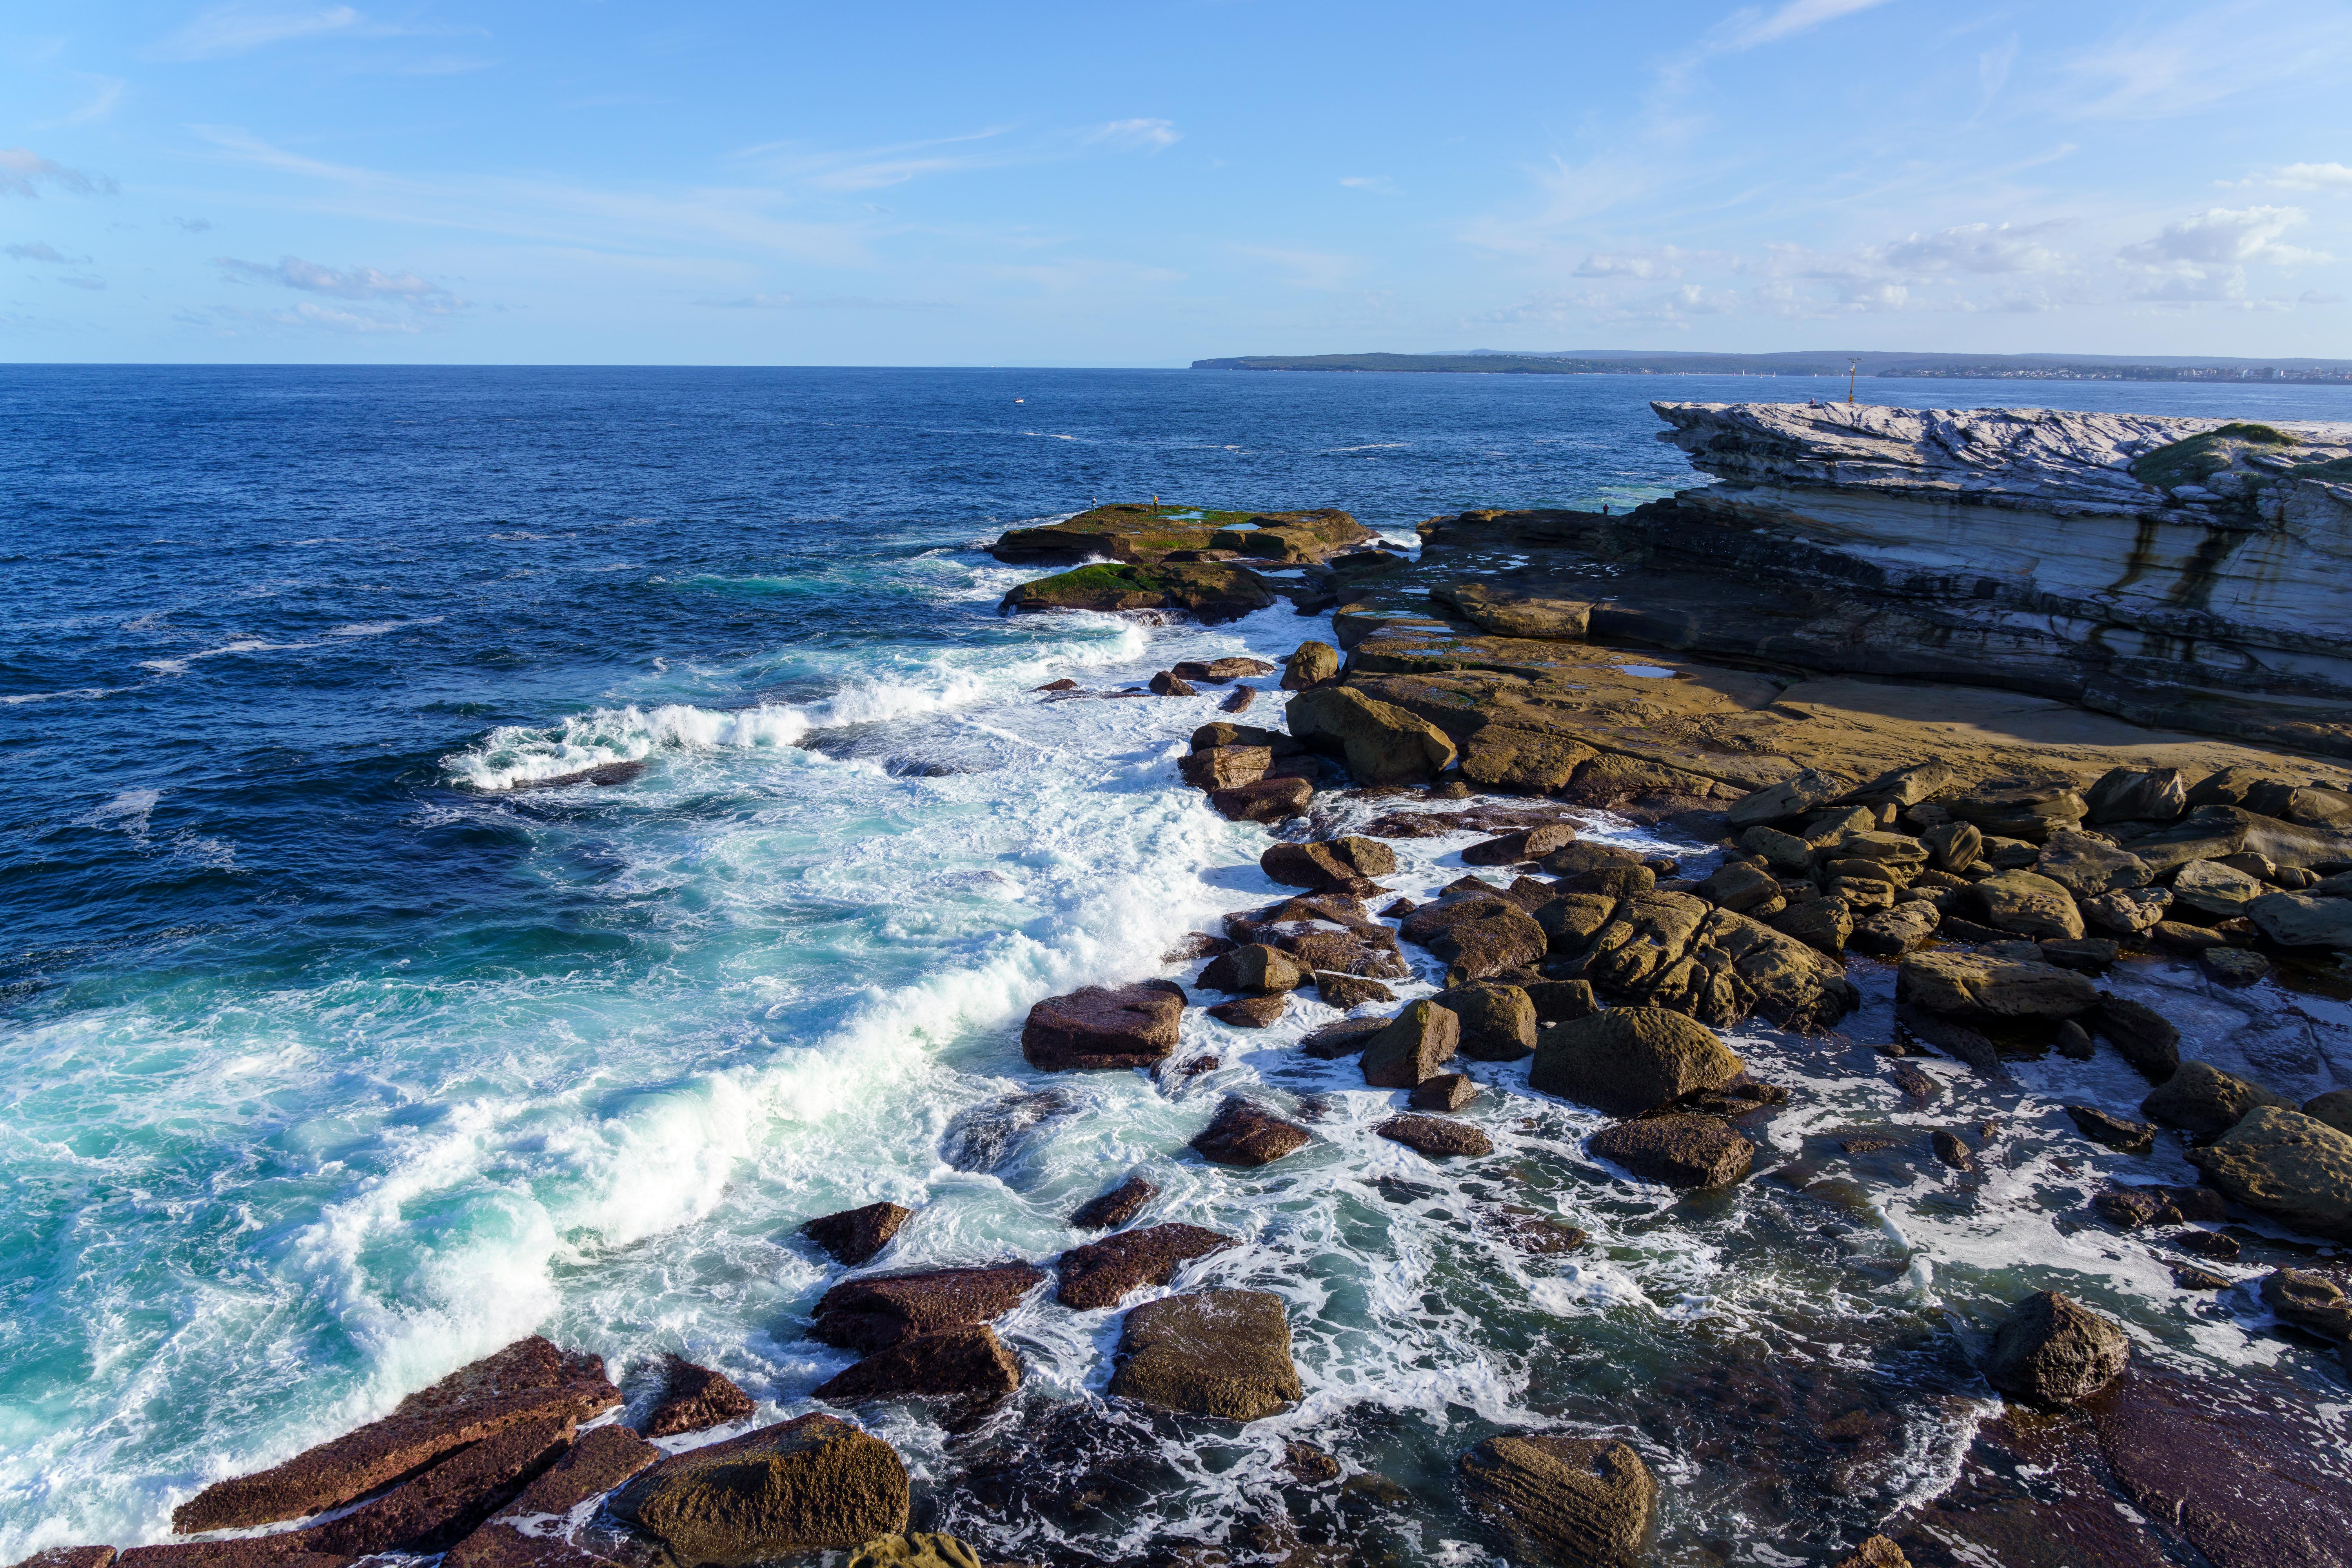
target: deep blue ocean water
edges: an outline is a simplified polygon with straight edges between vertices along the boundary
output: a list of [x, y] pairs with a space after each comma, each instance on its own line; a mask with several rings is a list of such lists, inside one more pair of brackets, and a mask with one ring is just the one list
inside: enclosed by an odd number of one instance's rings
[[[0, 367], [0, 734], [7, 749], [0, 902], [0, 1562], [66, 1542], [163, 1540], [174, 1501], [370, 1416], [464, 1361], [535, 1330], [629, 1364], [670, 1349], [723, 1366], [778, 1416], [847, 1359], [800, 1337], [807, 1304], [837, 1272], [782, 1236], [802, 1218], [881, 1197], [924, 1205], [892, 1263], [1048, 1257], [1074, 1240], [1058, 1216], [1131, 1166], [1169, 1188], [1160, 1212], [1249, 1240], [1213, 1278], [1290, 1296], [1310, 1398], [1299, 1414], [1173, 1465], [1164, 1500], [1090, 1529], [982, 1518], [951, 1497], [958, 1461], [919, 1414], [878, 1414], [950, 1523], [1034, 1544], [1059, 1531], [1094, 1551], [1230, 1524], [1282, 1435], [1342, 1434], [1415, 1492], [1442, 1493], [1444, 1456], [1497, 1425], [1607, 1422], [1633, 1363], [1667, 1376], [1694, 1322], [1878, 1320], [1922, 1394], [1906, 1454], [1854, 1500], [1759, 1505], [1685, 1471], [1671, 1528], [1801, 1542], [1922, 1485], [1950, 1462], [1954, 1373], [1923, 1328], [2017, 1261], [1996, 1234], [1917, 1213], [1853, 1280], [1778, 1250], [1760, 1218], [1573, 1193], [1576, 1114], [1545, 1107], [1507, 1153], [1528, 1191], [1614, 1244], [1580, 1262], [1533, 1261], [1474, 1243], [1444, 1196], [1400, 1199], [1366, 1175], [1412, 1184], [1413, 1157], [1368, 1137], [1388, 1100], [1197, 1017], [1187, 1025], [1229, 1065], [1183, 1094], [1096, 1076], [1034, 1128], [989, 1108], [1041, 1086], [1011, 1043], [1026, 1005], [1053, 990], [1149, 973], [1173, 935], [1264, 897], [1259, 830], [1217, 821], [1172, 768], [1209, 701], [1037, 704], [1027, 689], [1066, 673], [1108, 687], [1203, 652], [1280, 653], [1328, 625], [1276, 609], [1220, 629], [994, 613], [1015, 572], [971, 548], [1011, 524], [1149, 495], [1224, 507], [1342, 507], [1405, 542], [1420, 519], [1467, 506], [1632, 504], [1693, 482], [1646, 399], [1803, 398], [1827, 384], [1695, 377], [1482, 377], [1051, 371], [132, 368]], [[2004, 403], [2260, 417], [2352, 418], [2352, 388], [1882, 382], [1868, 398], [1944, 407]], [[1262, 1082], [1340, 1104], [1322, 1153], [1240, 1178], [1179, 1158], [1222, 1090]], [[1037, 1305], [1007, 1324], [1045, 1394], [1099, 1392], [1117, 1320]], [[1433, 1560], [1476, 1561], [1466, 1527], [1437, 1502], [1397, 1530]], [[616, 757], [649, 763], [623, 787], [508, 789]], [[1672, 1479], [1673, 1439], [1640, 1428]]]

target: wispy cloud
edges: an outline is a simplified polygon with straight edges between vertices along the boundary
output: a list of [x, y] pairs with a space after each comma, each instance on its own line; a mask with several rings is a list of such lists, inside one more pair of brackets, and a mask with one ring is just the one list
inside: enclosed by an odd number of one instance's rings
[[92, 258], [89, 256], [68, 257], [47, 243], [34, 241], [8, 244], [1, 253], [16, 260], [59, 265], [77, 265], [89, 262]]
[[31, 197], [39, 195], [38, 186], [44, 184], [80, 194], [113, 194], [117, 188], [113, 180], [63, 165], [24, 148], [0, 148], [0, 195]]
[[175, 33], [159, 41], [146, 52], [149, 58], [166, 61], [191, 61], [237, 55], [274, 44], [307, 37], [354, 33], [366, 24], [365, 16], [352, 6], [339, 5], [318, 9], [291, 9], [229, 3], [207, 8]]
[[1094, 130], [1085, 138], [1088, 142], [1157, 153], [1182, 138], [1171, 121], [1138, 118], [1111, 121]]
[[197, 234], [210, 231], [214, 226], [208, 219], [199, 218], [173, 217], [169, 220], [185, 233]]
[[121, 79], [86, 73], [72, 73], [92, 85], [92, 95], [89, 100], [58, 120], [44, 122], [40, 128], [73, 126], [100, 122], [110, 117], [127, 91], [129, 84]]
[[1395, 194], [1397, 188], [1393, 181], [1387, 175], [1340, 176], [1339, 183], [1344, 188], [1362, 190], [1383, 194]]
[[107, 286], [103, 279], [79, 275], [68, 275], [59, 277], [57, 280], [65, 285], [90, 291], [103, 291]]
[[757, 293], [730, 300], [704, 299], [694, 301], [698, 306], [739, 310], [779, 309], [798, 310], [906, 310], [921, 311], [952, 309], [946, 301], [834, 295], [807, 297], [786, 293]]
[[2352, 166], [2342, 163], [2298, 163], [2281, 166], [2242, 181], [2226, 183], [2235, 188], [2260, 186], [2303, 191], [2328, 191], [2352, 193]]
[[309, 329], [336, 333], [416, 335], [425, 329], [413, 320], [387, 319], [303, 301], [287, 310], [258, 310], [232, 307], [219, 307], [218, 316], [254, 324]]
[[1790, 37], [1845, 16], [1885, 4], [1888, 0], [1790, 0], [1770, 11], [1753, 8], [1738, 12], [1710, 31], [1706, 39], [1706, 47], [1722, 52], [1742, 51]]
[[2338, 9], [2315, 8], [2295, 16], [2292, 45], [2282, 47], [2276, 16], [2251, 4], [2203, 6], [2168, 26], [2151, 29], [2137, 17], [2118, 25], [2107, 39], [2062, 64], [2067, 83], [2049, 105], [2053, 111], [2084, 119], [2163, 119], [2198, 112], [2230, 99], [2303, 77], [2340, 73], [2352, 46], [2352, 16]]
[[215, 262], [232, 280], [273, 283], [297, 289], [360, 301], [398, 302], [437, 312], [461, 309], [467, 303], [446, 289], [412, 272], [390, 273], [366, 267], [336, 269], [289, 255], [272, 266], [226, 257], [215, 258]]

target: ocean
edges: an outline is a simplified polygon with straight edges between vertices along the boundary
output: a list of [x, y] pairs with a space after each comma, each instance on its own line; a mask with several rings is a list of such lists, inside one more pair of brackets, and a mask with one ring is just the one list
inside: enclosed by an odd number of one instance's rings
[[[1646, 401], [1827, 395], [1807, 380], [976, 370], [372, 368], [0, 367], [0, 733], [6, 746], [0, 1047], [0, 1563], [58, 1543], [163, 1541], [174, 1502], [386, 1412], [404, 1393], [534, 1331], [629, 1370], [671, 1350], [725, 1371], [781, 1419], [851, 1358], [803, 1337], [810, 1305], [843, 1272], [791, 1234], [806, 1218], [883, 1198], [919, 1207], [888, 1267], [1049, 1258], [1077, 1240], [1062, 1216], [1133, 1169], [1164, 1188], [1152, 1214], [1243, 1239], [1181, 1279], [1276, 1290], [1287, 1300], [1307, 1398], [1291, 1415], [1213, 1431], [1099, 1405], [1118, 1317], [1032, 1301], [999, 1325], [1028, 1367], [1022, 1403], [990, 1428], [955, 1435], [911, 1407], [862, 1413], [915, 1468], [919, 1518], [1007, 1554], [1118, 1556], [1227, 1533], [1281, 1510], [1284, 1443], [1314, 1441], [1349, 1467], [1299, 1527], [1400, 1563], [1496, 1562], [1449, 1479], [1461, 1448], [1501, 1428], [1571, 1427], [1632, 1440], [1664, 1483], [1662, 1561], [1791, 1563], [1945, 1484], [1988, 1397], [1969, 1365], [2003, 1301], [2055, 1284], [2123, 1317], [2147, 1353], [2204, 1368], [2278, 1368], [2244, 1293], [2187, 1298], [2151, 1254], [2063, 1222], [2101, 1163], [2055, 1110], [2061, 1094], [2129, 1110], [2145, 1088], [2111, 1056], [1990, 1086], [1945, 1061], [1940, 1105], [1897, 1105], [1865, 1047], [1888, 1027], [1892, 975], [1870, 972], [1845, 1049], [1753, 1029], [1735, 1041], [1762, 1075], [1799, 1089], [1748, 1184], [1681, 1199], [1612, 1180], [1579, 1151], [1599, 1117], [1527, 1094], [1524, 1064], [1475, 1067], [1496, 1158], [1444, 1171], [1370, 1132], [1400, 1099], [1286, 1047], [1332, 1013], [1309, 1000], [1263, 1033], [1187, 1016], [1184, 1050], [1222, 1065], [1167, 1088], [1140, 1074], [1039, 1075], [1016, 1045], [1030, 1004], [1078, 984], [1156, 975], [1173, 940], [1276, 894], [1255, 867], [1265, 831], [1215, 817], [1174, 766], [1217, 698], [1041, 702], [1039, 684], [1133, 685], [1179, 658], [1281, 654], [1330, 626], [1280, 606], [1223, 627], [995, 612], [1017, 570], [977, 548], [1005, 528], [1121, 499], [1269, 509], [1339, 506], [1408, 547], [1420, 519], [1472, 506], [1631, 505], [1696, 482]], [[2150, 964], [2115, 983], [2182, 1022], [2196, 1053], [2301, 1096], [2351, 1080], [2352, 1006], [2324, 994], [2214, 991], [2180, 965]], [[1865, 400], [2349, 419], [2352, 388], [1906, 382], [1864, 383]], [[1945, 1122], [1997, 1116], [2005, 1154], [1974, 1188], [1898, 1150], [1853, 1181], [1811, 1152], [1839, 1127]], [[1245, 1089], [1318, 1117], [1312, 1148], [1255, 1173], [1203, 1166], [1184, 1149], [1224, 1093]], [[1399, 841], [1410, 897], [1460, 876], [1459, 839]], [[1508, 1243], [1508, 1215], [1559, 1218], [1594, 1236], [1579, 1253], [1530, 1256]], [[621, 785], [516, 788], [615, 760], [646, 764]], [[1592, 836], [1689, 851], [1605, 823]]]

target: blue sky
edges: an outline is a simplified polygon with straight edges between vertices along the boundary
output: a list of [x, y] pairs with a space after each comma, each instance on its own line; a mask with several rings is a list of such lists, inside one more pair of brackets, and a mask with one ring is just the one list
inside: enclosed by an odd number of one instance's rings
[[1525, 5], [1172, 3], [1065, 5], [701, 4], [20, 0], [0, 22], [0, 357], [19, 361], [1168, 365], [1227, 353], [1603, 347], [1765, 350], [1816, 347], [2352, 357], [2352, 6], [2338, 0], [2136, 5], [2121, 0], [1797, 0]]

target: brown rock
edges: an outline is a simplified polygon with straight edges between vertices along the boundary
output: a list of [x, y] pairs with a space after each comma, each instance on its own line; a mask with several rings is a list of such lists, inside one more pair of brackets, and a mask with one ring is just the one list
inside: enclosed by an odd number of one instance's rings
[[2255, 984], [2271, 973], [2273, 967], [2270, 960], [2259, 953], [2231, 947], [2213, 947], [2200, 951], [2195, 956], [2200, 969], [2215, 983], [2234, 988], [2241, 988]]
[[2097, 988], [2082, 974], [2050, 964], [1946, 952], [1921, 952], [1904, 957], [1898, 973], [1897, 999], [1929, 1013], [1967, 1019], [2067, 1018], [2088, 1013], [2100, 1003]]
[[214, 1542], [164, 1544], [125, 1549], [113, 1558], [115, 1568], [342, 1568], [358, 1560], [343, 1555], [301, 1550], [302, 1531], [257, 1537]]
[[1132, 1220], [1160, 1189], [1139, 1175], [1131, 1175], [1120, 1184], [1091, 1199], [1070, 1215], [1068, 1223], [1073, 1228], [1089, 1230], [1113, 1229]]
[[1580, 980], [1538, 982], [1522, 986], [1535, 1009], [1538, 1024], [1572, 1022], [1593, 1015], [1601, 1009], [1589, 982]]
[[2074, 1405], [2098, 1391], [2122, 1372], [2129, 1353], [2129, 1340], [2113, 1321], [2063, 1295], [2042, 1290], [2019, 1303], [1997, 1332], [1983, 1368], [1989, 1382], [2002, 1393], [2045, 1408]]
[[1286, 953], [1265, 943], [1250, 943], [1218, 956], [1202, 972], [1197, 982], [1202, 988], [1222, 992], [1257, 994], [1287, 992], [1307, 983], [1307, 973]]
[[1404, 919], [1401, 930], [1405, 939], [1419, 943], [1449, 965], [1449, 978], [1479, 979], [1538, 962], [1547, 952], [1550, 940], [1544, 928], [1516, 901], [1492, 889], [1454, 892], [1419, 908]]
[[1459, 1021], [1458, 1053], [1471, 1060], [1496, 1061], [1518, 1060], [1533, 1053], [1538, 1016], [1528, 992], [1520, 986], [1488, 980], [1450, 989], [1429, 1000], [1455, 1014]]
[[445, 1568], [591, 1568], [603, 1560], [580, 1551], [557, 1532], [545, 1532], [551, 1522], [565, 1521], [575, 1508], [614, 1489], [661, 1458], [663, 1452], [618, 1424], [591, 1429], [496, 1516], [453, 1546], [445, 1559]]
[[1245, 656], [1230, 656], [1208, 661], [1180, 661], [1172, 667], [1172, 673], [1185, 679], [1219, 684], [1233, 680], [1270, 673], [1277, 668], [1275, 664]]
[[867, 1354], [922, 1333], [988, 1321], [1008, 1310], [1045, 1278], [1044, 1271], [1026, 1262], [870, 1276], [841, 1282], [819, 1300], [810, 1334], [823, 1342]]
[[846, 1267], [858, 1267], [869, 1261], [886, 1247], [914, 1211], [891, 1203], [883, 1202], [813, 1219], [801, 1226], [801, 1231]]
[[1370, 1003], [1393, 1003], [1396, 995], [1388, 986], [1370, 978], [1328, 971], [1317, 971], [1314, 977], [1319, 998], [1328, 1006], [1347, 1010]]
[[2315, 1097], [2301, 1107], [2303, 1113], [2341, 1131], [2352, 1134], [2352, 1089], [2337, 1089]]
[[340, 1506], [458, 1449], [525, 1422], [584, 1418], [621, 1403], [620, 1394], [605, 1380], [601, 1358], [564, 1353], [536, 1335], [462, 1369], [431, 1387], [410, 1395], [388, 1416], [303, 1453], [272, 1469], [215, 1484], [173, 1511], [173, 1530], [183, 1533], [247, 1527], [311, 1515]]
[[1539, 860], [1574, 840], [1577, 829], [1566, 824], [1551, 824], [1505, 834], [1468, 847], [1461, 852], [1463, 863], [1474, 866], [1504, 866]]
[[1340, 657], [1337, 649], [1319, 640], [1305, 641], [1285, 662], [1285, 671], [1280, 682], [1281, 689], [1287, 690], [1303, 690], [1337, 679], [1340, 666]]
[[[1294, 1479], [1306, 1484], [1318, 1484], [1339, 1479], [1342, 1467], [1336, 1458], [1306, 1443], [1292, 1441], [1286, 1444], [1284, 1468]], [[90, 1568], [104, 1568], [104, 1564], [93, 1564]], [[65, 1568], [79, 1568], [68, 1563]]]
[[1425, 719], [1346, 686], [1327, 685], [1302, 691], [1286, 706], [1290, 732], [1317, 750], [1341, 756], [1358, 783], [1369, 785], [1423, 784], [1455, 761], [1456, 749], [1445, 733]]
[[1244, 686], [1235, 688], [1219, 705], [1220, 710], [1234, 713], [1245, 712], [1257, 696], [1256, 689]]
[[1448, 1112], [1460, 1110], [1475, 1098], [1477, 1090], [1475, 1081], [1464, 1073], [1439, 1074], [1423, 1081], [1412, 1091], [1408, 1102], [1414, 1110]]
[[1094, 986], [1036, 1003], [1030, 1011], [1021, 1037], [1024, 1056], [1032, 1066], [1047, 1070], [1150, 1067], [1173, 1051], [1186, 996], [1181, 986], [1166, 981], [1150, 980], [1115, 988]]
[[1305, 1130], [1238, 1096], [1227, 1096], [1209, 1125], [1189, 1145], [1211, 1163], [1245, 1168], [1263, 1166], [1311, 1142], [1311, 1135]]
[[1670, 1103], [1694, 1091], [1725, 1088], [1743, 1070], [1743, 1063], [1710, 1029], [1682, 1015], [1655, 1007], [1619, 1007], [1546, 1030], [1529, 1073], [1529, 1088], [1626, 1116]]
[[1427, 999], [1413, 1002], [1377, 1034], [1370, 1036], [1363, 1048], [1362, 1068], [1368, 1086], [1389, 1089], [1411, 1089], [1434, 1075], [1441, 1065], [1454, 1057], [1460, 1042], [1461, 1022], [1455, 1013]]
[[1229, 820], [1271, 823], [1305, 814], [1315, 792], [1309, 781], [1297, 777], [1273, 777], [1252, 784], [1213, 790], [1207, 796], [1210, 806]]
[[1271, 1026], [1284, 1016], [1289, 1006], [1289, 996], [1283, 992], [1266, 994], [1243, 997], [1208, 1007], [1208, 1016], [1229, 1026], [1256, 1029]]
[[2209, 1138], [2228, 1131], [2249, 1110], [2263, 1104], [2294, 1110], [2294, 1101], [2200, 1061], [2186, 1062], [2148, 1094], [2141, 1104], [2142, 1112], [2156, 1121], [2181, 1129], [2197, 1137]]
[[665, 1358], [666, 1384], [662, 1398], [640, 1429], [646, 1436], [666, 1436], [703, 1430], [747, 1419], [754, 1414], [754, 1402], [737, 1385], [722, 1374], [672, 1355]]
[[986, 1404], [1008, 1395], [1019, 1387], [1023, 1376], [1018, 1360], [989, 1325], [978, 1323], [913, 1336], [867, 1356], [815, 1388], [811, 1397], [835, 1405], [911, 1397], [946, 1398], [967, 1404]]
[[1300, 1047], [1304, 1054], [1321, 1059], [1333, 1060], [1360, 1053], [1370, 1039], [1388, 1027], [1391, 1020], [1380, 1017], [1342, 1019], [1317, 1029], [1301, 1040]]
[[1161, 963], [1182, 963], [1220, 955], [1232, 951], [1237, 944], [1229, 939], [1197, 931], [1184, 933], [1171, 948], [1160, 955]]
[[986, 1568], [974, 1550], [967, 1543], [952, 1536], [928, 1532], [915, 1532], [905, 1535], [887, 1537], [868, 1542], [851, 1555], [845, 1568]]
[[1274, 765], [1274, 754], [1269, 747], [1230, 745], [1197, 751], [1179, 761], [1180, 773], [1189, 784], [1205, 791], [1230, 789], [1260, 782]]
[[2226, 1206], [2220, 1194], [2203, 1187], [2138, 1184], [2108, 1189], [2094, 1196], [2092, 1206], [2102, 1217], [2126, 1230], [2154, 1225], [2180, 1225], [2200, 1222], [2218, 1222], [2226, 1216]]
[[1281, 1299], [1266, 1291], [1223, 1289], [1166, 1298], [1135, 1308], [1127, 1314], [1108, 1394], [1174, 1411], [1246, 1422], [1275, 1415], [1304, 1397], [1290, 1352], [1290, 1337]]
[[1326, 841], [1305, 843], [1276, 843], [1261, 855], [1260, 867], [1268, 878], [1279, 883], [1320, 891], [1342, 892], [1360, 897], [1376, 890], [1370, 879], [1393, 873], [1397, 866], [1393, 851], [1378, 838], [1349, 836]]
[[1853, 919], [1844, 900], [1827, 897], [1796, 904], [1770, 917], [1768, 922], [1773, 930], [1800, 941], [1817, 951], [1834, 957], [1841, 955], [1854, 928]]
[[2281, 1268], [2263, 1278], [2259, 1291], [2265, 1305], [2282, 1321], [2337, 1342], [2352, 1341], [2352, 1300], [2335, 1280], [2315, 1272]]
[[1456, 1156], [1480, 1156], [1493, 1152], [1493, 1143], [1485, 1132], [1468, 1123], [1428, 1115], [1405, 1115], [1391, 1118], [1374, 1128], [1376, 1135], [1402, 1144], [1431, 1159]]
[[1894, 1541], [1883, 1534], [1874, 1534], [1862, 1542], [1854, 1552], [1840, 1560], [1835, 1568], [1909, 1568], [1909, 1561]]
[[1475, 1507], [1523, 1543], [1528, 1555], [1588, 1568], [1633, 1568], [1645, 1554], [1656, 1505], [1658, 1486], [1637, 1454], [1623, 1442], [1546, 1435], [1502, 1436], [1488, 1438], [1467, 1450], [1459, 1463], [1464, 1483]]
[[1971, 892], [1984, 923], [2000, 930], [2032, 937], [2081, 938], [2084, 924], [2069, 889], [2050, 879], [2024, 869], [2005, 870], [1974, 884]]
[[1899, 956], [1921, 947], [1936, 933], [1940, 917], [1934, 904], [1923, 901], [1899, 903], [1887, 910], [1871, 914], [1853, 925], [1849, 939], [1852, 946], [1862, 952], [1883, 956]]
[[13, 1568], [110, 1568], [116, 1556], [115, 1549], [110, 1545], [88, 1545], [48, 1548], [19, 1561]]
[[1623, 1167], [1639, 1180], [1678, 1188], [1706, 1188], [1726, 1185], [1745, 1177], [1753, 1163], [1754, 1146], [1717, 1116], [1675, 1113], [1621, 1122], [1596, 1132], [1586, 1142], [1589, 1153]]
[[887, 1446], [833, 1416], [814, 1414], [671, 1457], [623, 1489], [613, 1500], [614, 1512], [656, 1535], [684, 1563], [735, 1567], [804, 1552], [852, 1548], [877, 1537], [901, 1533], [908, 1523], [910, 1491], [905, 1465]]
[[2300, 1231], [2334, 1239], [2352, 1239], [2352, 1136], [2296, 1110], [2257, 1105], [2210, 1146], [2189, 1148], [2186, 1157], [2203, 1173], [2204, 1179], [2232, 1200]]
[[1188, 697], [1198, 695], [1197, 689], [1188, 682], [1168, 671], [1160, 671], [1152, 676], [1148, 683], [1148, 689], [1154, 694], [1165, 696]]
[[1061, 1280], [1055, 1300], [1079, 1311], [1113, 1307], [1129, 1293], [1146, 1285], [1165, 1286], [1183, 1263], [1239, 1245], [1236, 1239], [1190, 1225], [1168, 1224], [1115, 1235], [1066, 1251], [1055, 1265]]
[[2160, 1084], [2179, 1068], [2179, 1031], [2174, 1025], [2144, 1005], [2101, 992], [2095, 1007], [2086, 1017], [2091, 1029], [2112, 1044], [2126, 1060], [2152, 1082]]
[[2145, 1154], [2152, 1151], [2155, 1130], [2150, 1124], [2116, 1116], [2094, 1107], [2071, 1104], [2064, 1109], [2084, 1138], [2126, 1153]]
[[300, 1532], [309, 1549], [332, 1555], [362, 1556], [398, 1548], [419, 1553], [442, 1551], [464, 1537], [513, 1498], [569, 1447], [574, 1428], [572, 1416], [520, 1423], [473, 1445], [347, 1514]]

